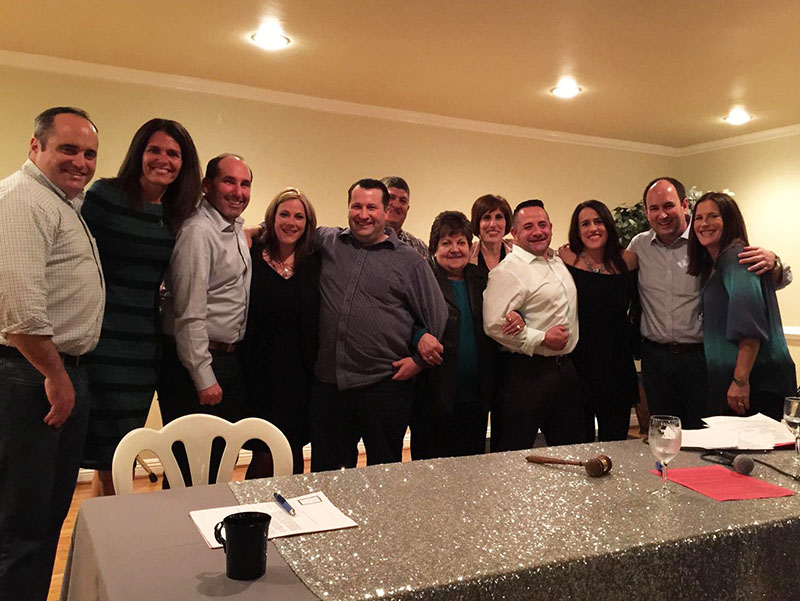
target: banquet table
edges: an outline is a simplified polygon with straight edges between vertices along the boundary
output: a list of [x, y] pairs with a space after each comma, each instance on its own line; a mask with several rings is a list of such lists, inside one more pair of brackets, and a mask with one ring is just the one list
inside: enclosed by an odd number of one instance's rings
[[[61, 600], [147, 601], [213, 598], [281, 600], [432, 599], [584, 600], [629, 599], [634, 595], [656, 600], [794, 599], [800, 560], [800, 496], [720, 502], [670, 482], [671, 495], [664, 500], [650, 493], [660, 485], [649, 448], [639, 440], [535, 449], [538, 453], [566, 459], [588, 459], [603, 452], [613, 459], [611, 474], [590, 479], [580, 466], [528, 464], [525, 451], [404, 463], [89, 500], [84, 503], [78, 515]], [[359, 527], [277, 539], [269, 543], [267, 575], [250, 583], [225, 578], [223, 550], [208, 548], [188, 515], [190, 510], [270, 500], [278, 488], [286, 498], [320, 490]], [[753, 475], [800, 493], [800, 483], [757, 465]], [[790, 452], [777, 452], [760, 457], [788, 471], [796, 471]], [[673, 462], [674, 467], [705, 465], [696, 453], [682, 451]]]

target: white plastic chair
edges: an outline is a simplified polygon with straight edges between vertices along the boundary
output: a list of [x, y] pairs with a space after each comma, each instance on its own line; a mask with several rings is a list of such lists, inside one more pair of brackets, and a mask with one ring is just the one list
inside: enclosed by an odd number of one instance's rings
[[133, 493], [133, 466], [136, 455], [145, 450], [150, 450], [158, 456], [172, 489], [186, 486], [171, 446], [177, 441], [184, 443], [193, 484], [207, 484], [209, 480], [211, 449], [213, 440], [218, 437], [224, 438], [226, 444], [217, 473], [217, 482], [230, 481], [239, 452], [243, 444], [250, 439], [259, 439], [267, 444], [272, 454], [275, 475], [292, 475], [293, 458], [291, 447], [283, 433], [273, 424], [259, 418], [248, 418], [232, 423], [219, 417], [203, 414], [191, 414], [177, 419], [158, 430], [143, 428], [132, 430], [119, 443], [114, 454], [112, 464], [112, 476], [116, 494]]

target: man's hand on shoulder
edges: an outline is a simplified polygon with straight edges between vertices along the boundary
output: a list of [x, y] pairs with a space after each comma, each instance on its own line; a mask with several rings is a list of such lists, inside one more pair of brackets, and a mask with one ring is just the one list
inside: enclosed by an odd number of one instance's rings
[[51, 377], [45, 377], [44, 384], [46, 395], [51, 406], [50, 410], [44, 418], [46, 424], [57, 428], [64, 424], [70, 415], [75, 403], [75, 392], [71, 381], [65, 370], [62, 369]]
[[776, 264], [776, 254], [769, 250], [754, 246], [747, 246], [738, 254], [739, 263], [748, 266], [748, 271], [754, 272], [757, 276], [772, 271]]
[[216, 405], [220, 403], [222, 399], [222, 390], [218, 383], [216, 383], [209, 387], [198, 391], [199, 404], [204, 405]]
[[391, 379], [399, 381], [407, 380], [415, 376], [420, 373], [421, 367], [414, 361], [412, 357], [406, 357], [392, 363], [392, 366], [397, 370]]
[[255, 226], [247, 226], [243, 228], [243, 232], [247, 243], [248, 248], [252, 248], [252, 245], [255, 239], [257, 239], [264, 231], [261, 225]]
[[543, 346], [549, 349], [558, 351], [564, 349], [567, 343], [569, 336], [567, 325], [557, 325], [550, 328], [546, 331], [544, 339], [541, 344]]

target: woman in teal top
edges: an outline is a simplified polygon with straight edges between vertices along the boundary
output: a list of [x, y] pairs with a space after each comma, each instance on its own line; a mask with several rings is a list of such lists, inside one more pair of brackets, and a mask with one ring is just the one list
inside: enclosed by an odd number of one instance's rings
[[751, 415], [759, 412], [778, 420], [782, 418], [784, 397], [791, 395], [796, 387], [796, 371], [785, 341], [774, 285], [772, 278], [757, 276], [738, 263], [738, 254], [748, 243], [746, 228], [740, 211], [734, 200], [726, 194], [710, 192], [702, 196], [695, 206], [689, 238], [689, 274], [699, 276], [703, 286], [701, 298], [705, 353], [708, 375], [710, 414], [734, 413], [740, 415]]
[[92, 487], [95, 495], [114, 494], [110, 470], [114, 450], [123, 436], [131, 430], [144, 425], [153, 398], [160, 361], [162, 337], [158, 311], [159, 289], [172, 252], [175, 234], [185, 218], [193, 211], [200, 195], [200, 167], [194, 143], [186, 130], [178, 122], [162, 119], [151, 119], [136, 132], [117, 176], [95, 182], [88, 191], [81, 213], [96, 240], [106, 283], [106, 304], [100, 340], [96, 348], [89, 356], [87, 365], [92, 401], [89, 425], [84, 452], [83, 466], [98, 470]]
[[[444, 353], [423, 350], [424, 341], [420, 338], [418, 349], [423, 357], [435, 356], [430, 367], [417, 375], [411, 422], [411, 452], [413, 460], [479, 454], [485, 450], [488, 410], [497, 382], [497, 348], [495, 342], [486, 335], [483, 328], [482, 302], [489, 272], [469, 262], [472, 233], [470, 223], [462, 212], [444, 211], [434, 219], [430, 237], [430, 251], [433, 258], [433, 269], [448, 308], [448, 319], [441, 341]], [[516, 335], [521, 328], [522, 318], [512, 311], [507, 317], [504, 331]]]

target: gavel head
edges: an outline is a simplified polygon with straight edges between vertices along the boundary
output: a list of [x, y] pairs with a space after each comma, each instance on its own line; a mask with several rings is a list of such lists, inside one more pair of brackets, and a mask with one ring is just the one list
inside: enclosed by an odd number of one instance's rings
[[583, 463], [587, 474], [590, 477], [599, 477], [609, 472], [612, 467], [612, 463], [610, 457], [604, 455], [600, 455]]

